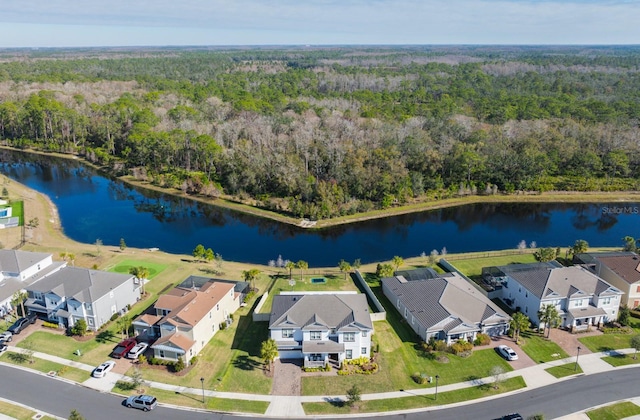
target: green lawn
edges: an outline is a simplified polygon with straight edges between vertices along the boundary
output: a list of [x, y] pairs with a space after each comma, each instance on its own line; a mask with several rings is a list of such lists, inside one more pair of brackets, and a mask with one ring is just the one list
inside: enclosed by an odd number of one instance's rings
[[519, 376], [514, 378], [508, 379], [501, 383], [497, 390], [492, 384], [483, 385], [447, 392], [439, 392], [436, 400], [434, 395], [416, 396], [412, 396], [401, 398], [361, 401], [358, 405], [358, 409], [352, 409], [341, 403], [303, 403], [303, 407], [307, 415], [341, 415], [411, 409], [450, 404], [457, 402], [472, 400], [524, 388], [526, 385], [522, 377]]
[[7, 352], [1, 355], [0, 359], [4, 362], [22, 366], [42, 372], [46, 373], [55, 372], [58, 376], [78, 382], [83, 382], [90, 377], [90, 372], [56, 363], [51, 361], [50, 361], [33, 357], [33, 363], [31, 363], [27, 360], [25, 355], [13, 352]]
[[567, 353], [554, 342], [547, 339], [543, 336], [533, 331], [528, 331], [521, 334], [521, 340], [524, 342], [521, 346], [522, 350], [533, 360], [537, 363], [543, 363], [565, 358], [569, 356]]
[[[36, 412], [20, 406], [8, 403], [9, 402], [0, 401], [0, 413], [4, 414], [12, 418], [19, 420], [32, 420], [37, 413]], [[43, 420], [52, 419], [46, 416], [39, 419]]]
[[557, 378], [561, 378], [572, 375], [582, 373], [584, 372], [578, 363], [577, 368], [575, 363], [570, 363], [562, 365], [558, 366], [549, 368], [544, 370], [552, 375]]
[[603, 352], [618, 349], [630, 348], [631, 344], [630, 341], [634, 334], [604, 334], [579, 338], [579, 341], [593, 352]]
[[[200, 377], [206, 378], [204, 384], [206, 389], [230, 392], [242, 392], [260, 394], [269, 394], [271, 387], [271, 378], [265, 375], [262, 360], [259, 356], [261, 343], [268, 338], [268, 327], [266, 322], [255, 323], [251, 320], [250, 305], [237, 311], [234, 315], [235, 322], [228, 328], [217, 332], [199, 355], [197, 364], [183, 376], [178, 376], [164, 369], [158, 369], [147, 366], [142, 366], [142, 373], [145, 380], [155, 381], [196, 388], [201, 388]], [[131, 369], [128, 374], [133, 374]]]
[[120, 261], [113, 267], [109, 267], [108, 271], [120, 273], [128, 274], [130, 269], [134, 267], [145, 267], [149, 272], [148, 280], [152, 279], [166, 268], [167, 266], [165, 265], [148, 261], [138, 260], [130, 260], [126, 260]]
[[[269, 402], [263, 401], [239, 400], [209, 397], [205, 397], [206, 405], [202, 403], [202, 395], [200, 395], [170, 391], [154, 388], [145, 388], [145, 393], [151, 394], [157, 398], [159, 402], [164, 403], [211, 410], [221, 412], [253, 413], [260, 414], [264, 414], [269, 406]], [[113, 388], [113, 392], [126, 396], [137, 394], [137, 390], [122, 389], [117, 385]]]
[[469, 277], [474, 277], [482, 275], [482, 267], [499, 266], [520, 263], [532, 263], [536, 261], [532, 253], [527, 252], [527, 253], [502, 256], [481, 257], [477, 257], [466, 259], [456, 259], [449, 261], [450, 263], [460, 271]]
[[634, 358], [633, 354], [628, 355], [622, 354], [621, 355], [609, 356], [601, 358], [606, 362], [615, 367], [636, 364], [640, 364], [640, 357]]
[[[84, 363], [91, 365], [97, 365], [107, 360], [110, 353], [117, 343], [122, 340], [120, 336], [113, 336], [107, 333], [99, 334], [97, 336], [86, 341], [78, 341], [74, 338], [59, 334], [42, 331], [35, 331], [26, 339], [17, 344], [17, 347], [25, 348], [30, 345], [33, 349], [67, 359]], [[81, 356], [76, 355], [76, 350], [80, 350]]]
[[[296, 281], [292, 287], [289, 283], [289, 276], [281, 276], [275, 280], [274, 284], [265, 303], [261, 309], [260, 313], [270, 313], [273, 297], [283, 291], [358, 291], [358, 289], [349, 275], [346, 281], [344, 275], [330, 274], [316, 274], [303, 276], [303, 280], [300, 279], [300, 275], [295, 275], [295, 269], [292, 279]], [[311, 278], [325, 277], [327, 283], [311, 283]]]
[[640, 407], [628, 401], [626, 402], [621, 402], [610, 405], [586, 412], [588, 417], [593, 420], [617, 420], [622, 419], [640, 414]]

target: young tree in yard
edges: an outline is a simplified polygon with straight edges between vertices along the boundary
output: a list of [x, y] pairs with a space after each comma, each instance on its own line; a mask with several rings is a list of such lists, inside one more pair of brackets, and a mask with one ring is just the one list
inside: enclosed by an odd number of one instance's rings
[[127, 338], [129, 335], [129, 329], [132, 324], [132, 320], [127, 316], [119, 317], [116, 321], [116, 326], [118, 331], [123, 333], [123, 338]]
[[347, 406], [352, 407], [356, 404], [361, 401], [361, 392], [360, 388], [356, 385], [354, 384], [352, 387], [347, 390], [346, 397], [347, 397], [346, 404]]
[[26, 314], [24, 306], [24, 301], [28, 298], [28, 294], [25, 292], [20, 291], [16, 291], [13, 295], [11, 301], [12, 306], [17, 308], [19, 306], [21, 310], [21, 316], [25, 316]]
[[635, 252], [637, 251], [637, 242], [638, 242], [634, 237], [630, 236], [625, 236], [623, 239], [625, 245], [624, 246], [624, 251], [628, 251]]
[[295, 263], [291, 261], [287, 261], [285, 265], [285, 268], [289, 270], [290, 278], [291, 281], [292, 279], [292, 271], [296, 266], [296, 264]]
[[541, 248], [535, 251], [533, 255], [536, 260], [542, 262], [546, 262], [554, 260], [556, 257], [556, 249], [555, 249], [551, 247], [547, 247], [545, 248]]
[[629, 325], [630, 317], [630, 309], [625, 305], [621, 306], [619, 312], [618, 317], [618, 321], [621, 325], [625, 326]]
[[355, 259], [351, 265], [353, 269], [358, 270], [361, 266], [361, 261], [358, 257], [358, 259]]
[[547, 338], [549, 337], [551, 328], [555, 327], [560, 321], [560, 316], [555, 305], [547, 304], [542, 307], [540, 311], [538, 311], [538, 317], [541, 323], [547, 330]]
[[124, 238], [120, 238], [120, 240], [119, 247], [121, 252], [123, 252], [125, 250], [127, 246], [125, 241]]
[[301, 281], [303, 281], [303, 275], [304, 271], [308, 269], [308, 262], [307, 262], [303, 260], [299, 260], [296, 264], [296, 267], [301, 270], [300, 271], [301, 277]]
[[78, 336], [83, 336], [86, 334], [87, 330], [87, 324], [85, 320], [83, 319], [78, 319], [75, 323], [73, 327], [71, 329], [71, 334]]
[[589, 245], [587, 241], [579, 239], [580, 240], [576, 240], [572, 248], [573, 255], [575, 255], [587, 252]]
[[492, 377], [493, 375], [494, 381], [494, 389], [499, 389], [500, 384], [505, 381], [504, 380], [504, 375], [505, 371], [503, 367], [501, 366], [494, 366], [493, 368], [492, 366], [490, 373]]
[[210, 248], [208, 248], [207, 250], [206, 248], [204, 255], [204, 259], [208, 262], [212, 261], [215, 259], [215, 255], [214, 251]]
[[278, 355], [277, 344], [275, 340], [271, 338], [261, 343], [261, 347], [260, 356], [264, 360], [268, 367], [268, 370], [271, 371], [271, 367], [273, 362]]
[[518, 343], [520, 334], [523, 331], [529, 328], [530, 322], [529, 318], [524, 314], [520, 312], [516, 312], [512, 317], [510, 324], [511, 329], [514, 331], [514, 338], [516, 343]]
[[197, 260], [202, 260], [204, 257], [206, 252], [204, 247], [202, 244], [198, 244], [195, 248], [192, 253], [193, 257]]
[[344, 260], [341, 260], [339, 263], [339, 267], [340, 271], [344, 273], [345, 277], [345, 282], [347, 279], [347, 275], [351, 270], [352, 268], [350, 264]]
[[244, 280], [250, 283], [250, 289], [255, 291], [255, 287], [254, 283], [255, 281], [258, 277], [261, 272], [260, 270], [253, 268], [255, 269], [246, 270], [242, 272]]
[[381, 278], [389, 277], [393, 277], [394, 270], [393, 266], [390, 264], [378, 264], [376, 270], [376, 275]]
[[633, 358], [634, 360], [637, 359], [637, 353], [639, 349], [640, 351], [640, 334], [639, 334], [632, 337], [630, 342], [631, 346], [635, 350]]
[[392, 260], [392, 264], [394, 268], [395, 266], [395, 270], [398, 270], [404, 263], [404, 261], [402, 257], [398, 256], [394, 256]]

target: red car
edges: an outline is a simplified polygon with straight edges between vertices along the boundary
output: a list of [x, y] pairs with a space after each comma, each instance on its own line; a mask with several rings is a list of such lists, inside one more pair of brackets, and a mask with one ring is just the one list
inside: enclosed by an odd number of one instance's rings
[[128, 352], [137, 344], [136, 338], [130, 338], [124, 340], [117, 345], [111, 353], [111, 357], [119, 359], [120, 358], [125, 357]]

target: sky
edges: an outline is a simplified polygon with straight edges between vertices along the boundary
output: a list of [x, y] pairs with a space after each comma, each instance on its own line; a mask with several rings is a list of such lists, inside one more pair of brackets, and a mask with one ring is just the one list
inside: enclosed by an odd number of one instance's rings
[[462, 44], [580, 44], [585, 45], [640, 44], [640, 1], [633, 0], [85, 0], [0, 0], [0, 48], [29, 47], [147, 46], [214, 45], [245, 45]]

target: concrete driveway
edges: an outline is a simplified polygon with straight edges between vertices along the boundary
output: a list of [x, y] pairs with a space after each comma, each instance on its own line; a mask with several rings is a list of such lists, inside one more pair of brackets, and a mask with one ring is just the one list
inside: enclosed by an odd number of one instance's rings
[[537, 365], [536, 362], [530, 358], [512, 338], [507, 336], [501, 336], [499, 337], [493, 337], [490, 344], [490, 348], [495, 348], [500, 345], [506, 345], [512, 348], [518, 355], [518, 360], [510, 361], [508, 362], [515, 370]]
[[301, 395], [301, 368], [300, 361], [296, 360], [284, 360], [278, 359], [274, 361], [273, 368], [273, 381], [271, 394], [276, 395], [297, 396]]

